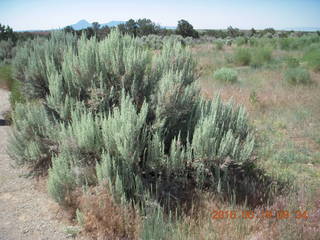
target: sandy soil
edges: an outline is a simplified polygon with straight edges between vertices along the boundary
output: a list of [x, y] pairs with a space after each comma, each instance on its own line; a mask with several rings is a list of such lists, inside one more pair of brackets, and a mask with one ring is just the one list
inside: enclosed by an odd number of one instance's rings
[[[26, 173], [26, 170], [13, 167], [14, 162], [8, 155], [6, 150], [10, 133], [11, 127], [0, 125], [0, 240], [54, 240], [73, 239], [69, 231], [67, 231], [68, 225], [59, 221], [59, 216], [62, 212], [54, 202], [49, 197], [46, 192], [45, 185], [34, 179], [27, 178], [22, 175]], [[9, 92], [0, 88], [0, 120], [3, 119], [3, 112], [10, 109], [9, 98]]]

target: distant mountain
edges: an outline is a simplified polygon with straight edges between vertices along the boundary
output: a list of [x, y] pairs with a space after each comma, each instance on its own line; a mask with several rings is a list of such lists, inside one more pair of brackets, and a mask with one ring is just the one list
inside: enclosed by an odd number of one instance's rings
[[[85, 29], [89, 27], [92, 27], [92, 23], [89, 23], [87, 20], [83, 19], [76, 23], [68, 26], [70, 26], [75, 30], [80, 30]], [[100, 27], [108, 26], [109, 27], [114, 27], [120, 24], [123, 24], [127, 22], [125, 21], [109, 21], [111, 22], [103, 23], [99, 23], [100, 25]], [[34, 30], [19, 30], [16, 32], [42, 32], [58, 30], [58, 29], [51, 29], [39, 30], [32, 29]], [[161, 26], [162, 28], [169, 29], [176, 29], [176, 27], [174, 26]], [[62, 28], [58, 28], [60, 29]]]
[[83, 19], [74, 24], [70, 25], [74, 30], [79, 30], [87, 28], [92, 26], [92, 24], [87, 21]]
[[120, 24], [126, 23], [124, 22], [126, 21], [111, 21], [107, 23], [101, 24], [101, 27], [107, 26], [110, 27], [114, 27]]
[[307, 32], [320, 31], [320, 27], [294, 27], [290, 28], [286, 28], [282, 30], [291, 31], [291, 30], [294, 31], [305, 31]]
[[[74, 30], [79, 30], [87, 28], [92, 26], [92, 23], [90, 23], [84, 19], [81, 20], [74, 24], [70, 25]], [[100, 26], [103, 27], [105, 26], [112, 27], [116, 26], [120, 24], [125, 23], [125, 21], [111, 21], [107, 23], [103, 23], [101, 24], [100, 22]]]
[[175, 30], [177, 27], [175, 26], [160, 26], [165, 29]]
[[[87, 21], [83, 19], [84, 20], [81, 20], [75, 24], [69, 25], [75, 30], [79, 30], [87, 28], [92, 26], [92, 24]], [[122, 24], [126, 22], [127, 21], [109, 21], [111, 22], [104, 23], [100, 23], [101, 28], [102, 27], [106, 26], [110, 27], [114, 27], [120, 24]], [[172, 26], [162, 26], [163, 28], [168, 29], [176, 29], [176, 27]]]

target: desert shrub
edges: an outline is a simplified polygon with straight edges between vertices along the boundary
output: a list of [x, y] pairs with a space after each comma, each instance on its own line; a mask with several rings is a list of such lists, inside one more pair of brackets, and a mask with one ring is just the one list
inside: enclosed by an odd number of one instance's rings
[[286, 64], [288, 67], [289, 68], [294, 68], [299, 67], [300, 63], [298, 59], [293, 57], [287, 57], [285, 60]]
[[61, 154], [57, 157], [53, 157], [52, 160], [52, 168], [49, 169], [48, 187], [48, 191], [54, 200], [61, 204], [65, 204], [69, 203], [68, 199], [66, 199], [74, 189], [76, 185], [75, 184], [74, 176], [72, 173], [70, 163], [71, 162], [66, 154]]
[[214, 78], [220, 81], [231, 83], [233, 83], [237, 81], [237, 72], [235, 70], [228, 68], [221, 68], [214, 72]]
[[233, 40], [231, 39], [226, 39], [226, 44], [227, 46], [231, 46], [233, 44]]
[[158, 35], [151, 34], [146, 36], [141, 37], [141, 41], [144, 46], [146, 46], [151, 49], [161, 49], [163, 44], [163, 40], [162, 36]]
[[24, 103], [25, 101], [25, 99], [22, 93], [21, 87], [21, 83], [20, 82], [16, 80], [12, 80], [10, 91], [10, 104], [12, 109], [14, 110], [16, 105], [16, 104], [20, 103]]
[[250, 47], [253, 47], [258, 46], [258, 42], [259, 43], [257, 38], [253, 37], [252, 37], [248, 39], [248, 45], [249, 43]]
[[58, 31], [52, 33], [50, 40], [40, 39], [42, 38], [31, 40], [17, 47], [16, 55], [13, 61], [13, 76], [18, 81], [23, 82], [25, 95], [30, 98], [41, 97], [45, 97], [49, 90], [48, 87], [48, 70], [49, 62], [53, 62], [57, 67], [61, 67], [62, 60], [62, 56], [66, 49], [75, 44], [76, 37], [71, 34], [68, 34]]
[[221, 40], [217, 40], [215, 43], [215, 48], [218, 50], [223, 50], [224, 42]]
[[251, 58], [251, 66], [256, 67], [258, 67], [268, 62], [270, 62], [271, 58], [272, 52], [270, 48], [265, 48], [260, 47], [252, 49]]
[[44, 106], [39, 103], [32, 103], [20, 104], [20, 103], [15, 106], [15, 110], [13, 114], [13, 122], [15, 126], [15, 130], [11, 139], [11, 143], [8, 148], [11, 157], [15, 160], [18, 165], [28, 165], [31, 169], [31, 173], [38, 173], [44, 169], [48, 168], [50, 164], [52, 154], [55, 152], [54, 143], [54, 138], [52, 122], [51, 122]]
[[164, 42], [169, 41], [177, 41], [181, 43], [182, 45], [187, 46], [191, 46], [195, 44], [196, 42], [196, 40], [191, 37], [184, 37], [180, 35], [176, 35], [174, 34], [167, 36], [155, 35], [151, 34], [151, 35], [140, 37], [142, 38], [138, 38], [138, 40], [142, 46], [146, 47], [153, 50], [159, 50], [163, 48]]
[[246, 44], [247, 44], [248, 39], [244, 37], [237, 37], [236, 39], [235, 37], [235, 42], [238, 47], [242, 46]]
[[280, 49], [285, 50], [299, 50], [307, 48], [309, 48], [311, 45], [319, 43], [320, 39], [319, 36], [318, 36], [314, 34], [305, 34], [307, 35], [300, 36], [296, 36], [281, 38], [278, 39], [278, 44]]
[[0, 87], [5, 88], [10, 90], [11, 89], [13, 80], [11, 76], [11, 66], [9, 65], [0, 65]]
[[286, 81], [287, 82], [294, 85], [299, 84], [310, 84], [311, 82], [311, 78], [309, 73], [308, 70], [305, 69], [301, 67], [296, 67], [298, 68], [289, 68], [285, 73], [284, 78]]
[[310, 47], [309, 51], [308, 49], [304, 56], [304, 59], [307, 63], [309, 67], [315, 71], [320, 71], [320, 49], [319, 47], [320, 45], [315, 45], [312, 47]]
[[234, 59], [235, 63], [241, 65], [245, 66], [250, 64], [251, 60], [251, 54], [250, 49], [246, 48], [237, 48], [235, 51], [234, 55]]
[[171, 237], [172, 238], [173, 236], [175, 225], [169, 217], [164, 216], [163, 211], [159, 205], [153, 202], [154, 206], [150, 207], [150, 205], [148, 209], [145, 209], [148, 213], [143, 222], [142, 230], [140, 233], [140, 237], [142, 240], [155, 239], [167, 239]]
[[13, 52], [14, 45], [13, 41], [10, 39], [6, 41], [5, 40], [1, 40], [0, 43], [0, 64], [6, 64], [10, 62], [12, 57], [13, 57], [14, 51]]
[[[99, 184], [105, 186], [117, 202], [132, 202], [142, 207], [146, 205], [146, 195], [163, 206], [170, 206], [186, 200], [195, 187], [205, 190], [217, 191], [222, 194], [230, 194], [230, 186], [237, 188], [236, 179], [248, 179], [241, 174], [255, 169], [251, 161], [251, 156], [254, 146], [254, 138], [244, 109], [231, 103], [224, 104], [218, 96], [214, 101], [201, 98], [195, 72], [196, 65], [188, 48], [179, 41], [172, 39], [164, 41], [162, 49], [156, 53], [142, 46], [138, 39], [122, 35], [115, 29], [103, 40], [99, 42], [94, 38], [88, 39], [84, 36], [75, 42], [68, 34], [57, 33], [47, 40], [30, 42], [29, 46], [20, 48], [14, 61], [15, 76], [21, 83], [26, 100], [26, 104], [17, 104], [14, 113], [14, 128], [10, 148], [10, 154], [19, 164], [29, 166], [34, 173], [45, 173], [49, 167], [48, 190], [57, 202], [64, 203], [68, 198], [71, 191], [79, 186]], [[246, 192], [244, 186], [235, 191], [237, 195], [256, 194], [250, 187]]]
[[292, 41], [290, 38], [280, 38], [279, 41], [279, 48], [282, 50], [290, 50], [290, 45]]

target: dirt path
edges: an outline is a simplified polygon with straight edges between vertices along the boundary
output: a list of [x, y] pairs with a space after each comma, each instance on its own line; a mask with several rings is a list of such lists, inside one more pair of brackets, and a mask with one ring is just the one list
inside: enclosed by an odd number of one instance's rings
[[[16, 169], [11, 166], [13, 162], [9, 157], [6, 151], [10, 130], [10, 126], [2, 126], [0, 123], [0, 240], [57, 240], [70, 239], [70, 234], [67, 233], [66, 226], [57, 220], [57, 215], [62, 214], [57, 206], [48, 196], [44, 190], [37, 184], [36, 180], [20, 176], [27, 172], [22, 169]], [[9, 109], [9, 92], [0, 89], [0, 120], [3, 119], [3, 112]]]

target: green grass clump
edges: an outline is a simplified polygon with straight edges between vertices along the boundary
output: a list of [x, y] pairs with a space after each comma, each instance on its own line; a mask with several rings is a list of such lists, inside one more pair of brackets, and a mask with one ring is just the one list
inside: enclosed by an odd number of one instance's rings
[[221, 68], [214, 72], [214, 78], [217, 80], [230, 83], [233, 83], [237, 81], [237, 73], [234, 69], [228, 68]]
[[221, 40], [219, 40], [215, 42], [215, 46], [216, 50], [223, 50], [224, 44], [225, 43]]
[[248, 42], [249, 46], [253, 47], [258, 45], [259, 43], [257, 39], [252, 37], [253, 38], [249, 38]]
[[11, 66], [9, 65], [4, 65], [0, 66], [0, 87], [8, 89], [11, 89], [11, 87], [13, 80], [11, 76]]
[[298, 59], [293, 57], [287, 57], [285, 61], [287, 66], [289, 67], [287, 68], [295, 68], [300, 66], [300, 63]]
[[282, 38], [280, 39], [279, 40], [279, 48], [282, 50], [290, 50], [293, 39], [291, 38]]
[[284, 77], [286, 81], [287, 82], [294, 85], [299, 84], [310, 84], [311, 82], [311, 78], [309, 73], [308, 70], [305, 69], [301, 67], [296, 67], [298, 68], [290, 68], [285, 72], [285, 76]]
[[11, 84], [11, 90], [10, 88], [11, 93], [10, 96], [10, 100], [11, 108], [14, 109], [17, 103], [25, 103], [26, 101], [26, 100], [22, 93], [21, 88], [21, 83], [19, 81], [15, 80], [13, 80]]
[[247, 39], [244, 37], [237, 37], [235, 40], [237, 46], [243, 46], [243, 45], [247, 44]]
[[320, 71], [320, 48], [318, 47], [316, 48], [312, 48], [308, 51], [306, 53], [304, 57], [304, 59], [307, 63], [309, 67], [315, 71]]
[[251, 59], [251, 64], [253, 67], [257, 67], [261, 66], [266, 63], [269, 62], [270, 62], [272, 55], [272, 50], [269, 48], [256, 48], [252, 50]]
[[234, 55], [234, 60], [236, 64], [244, 66], [250, 65], [251, 59], [251, 54], [249, 49], [247, 48], [237, 48]]

